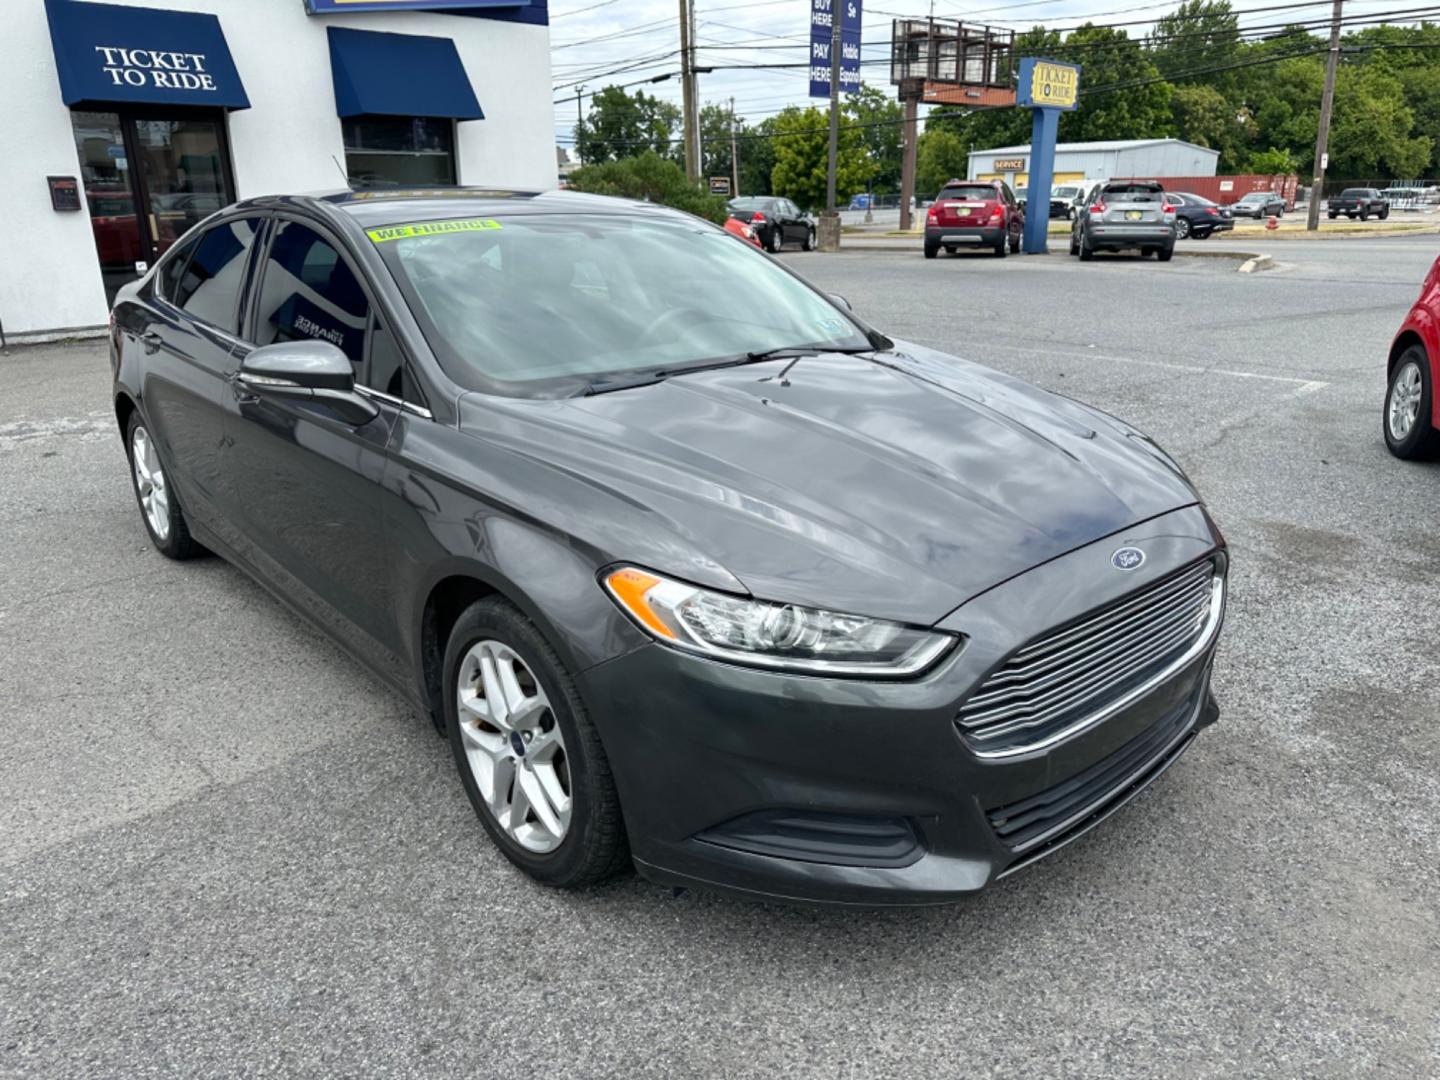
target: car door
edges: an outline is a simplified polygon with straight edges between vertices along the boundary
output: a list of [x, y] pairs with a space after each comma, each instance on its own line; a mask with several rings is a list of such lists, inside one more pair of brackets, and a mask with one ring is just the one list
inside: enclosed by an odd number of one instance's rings
[[[381, 496], [387, 444], [400, 404], [374, 395], [379, 414], [363, 424], [351, 424], [322, 402], [254, 396], [237, 381], [231, 385], [232, 406], [227, 416], [228, 447], [224, 463], [233, 497], [231, 511], [243, 525], [247, 558], [265, 578], [383, 672], [394, 677], [400, 669]], [[241, 357], [255, 347], [288, 341], [325, 340], [334, 344], [353, 362], [358, 387], [366, 385], [368, 352], [376, 337], [375, 304], [341, 241], [318, 223], [278, 215], [274, 220], [249, 299]]]
[[228, 374], [233, 370], [239, 302], [252, 248], [264, 218], [244, 216], [223, 220], [188, 240], [161, 264], [154, 280], [154, 295], [137, 344], [146, 353], [140, 403], [183, 507], [192, 520], [230, 542], [236, 535], [221, 510], [223, 475], [221, 467]]

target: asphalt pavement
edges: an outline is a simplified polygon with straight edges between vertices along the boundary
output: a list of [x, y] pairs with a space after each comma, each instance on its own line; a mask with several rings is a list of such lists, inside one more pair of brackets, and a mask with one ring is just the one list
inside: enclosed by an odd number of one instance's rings
[[525, 880], [489, 846], [433, 729], [317, 633], [220, 560], [170, 564], [150, 549], [134, 505], [108, 401], [109, 371], [97, 343], [18, 350], [0, 359], [0, 726], [0, 1074], [15, 1076], [426, 1075], [593, 1077], [1440, 1077], [1440, 683], [1429, 626], [1440, 603], [1439, 467], [1393, 461], [1379, 437], [1385, 350], [1440, 243], [1425, 237], [1288, 244], [1278, 271], [1240, 276], [1236, 260], [969, 256], [925, 261], [917, 251], [785, 255], [786, 262], [888, 332], [990, 364], [1133, 420], [1169, 448], [1197, 481], [1233, 548], [1232, 596], [1215, 682], [1222, 719], [1149, 791], [1088, 836], [964, 904], [928, 910], [869, 913], [787, 908], [663, 890], [631, 876], [586, 894], [555, 893]]

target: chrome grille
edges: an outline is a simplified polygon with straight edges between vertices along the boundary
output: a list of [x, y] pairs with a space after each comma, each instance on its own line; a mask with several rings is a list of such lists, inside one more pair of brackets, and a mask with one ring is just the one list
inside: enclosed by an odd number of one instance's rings
[[956, 722], [976, 747], [1028, 748], [1124, 696], [1186, 652], [1209, 624], [1212, 605], [1219, 602], [1213, 561], [1206, 560], [1122, 599], [1089, 618], [1038, 639], [1017, 652], [963, 703]]

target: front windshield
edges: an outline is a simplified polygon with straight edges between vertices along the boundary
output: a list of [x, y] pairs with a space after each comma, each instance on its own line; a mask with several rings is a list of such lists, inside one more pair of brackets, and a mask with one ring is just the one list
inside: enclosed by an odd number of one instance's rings
[[862, 331], [827, 300], [759, 251], [709, 224], [694, 219], [545, 214], [374, 229], [370, 235], [399, 279], [428, 339], [452, 379], [472, 389], [517, 396], [552, 397], [582, 392], [599, 378], [743, 359], [750, 353], [793, 346], [861, 350], [873, 347]]
[[1067, 199], [1075, 198], [1079, 193], [1079, 188], [1063, 186], [1052, 189], [1052, 197]]

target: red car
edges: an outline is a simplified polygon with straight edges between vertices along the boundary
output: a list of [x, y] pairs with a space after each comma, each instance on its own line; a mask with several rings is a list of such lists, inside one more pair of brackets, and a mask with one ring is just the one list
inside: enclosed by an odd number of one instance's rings
[[953, 180], [946, 184], [927, 211], [924, 245], [925, 258], [935, 258], [942, 247], [953, 255], [961, 246], [989, 248], [999, 257], [1021, 250], [1025, 214], [1008, 185], [1000, 181], [983, 181], [965, 182]]
[[723, 228], [733, 235], [758, 247], [764, 248], [755, 230], [747, 223], [732, 216], [725, 221]]
[[1391, 345], [1387, 369], [1388, 385], [1382, 425], [1387, 446], [1395, 456], [1406, 459], [1426, 459], [1440, 456], [1440, 413], [1436, 409], [1434, 388], [1440, 371], [1440, 259], [1436, 259], [1426, 277], [1420, 293]]

